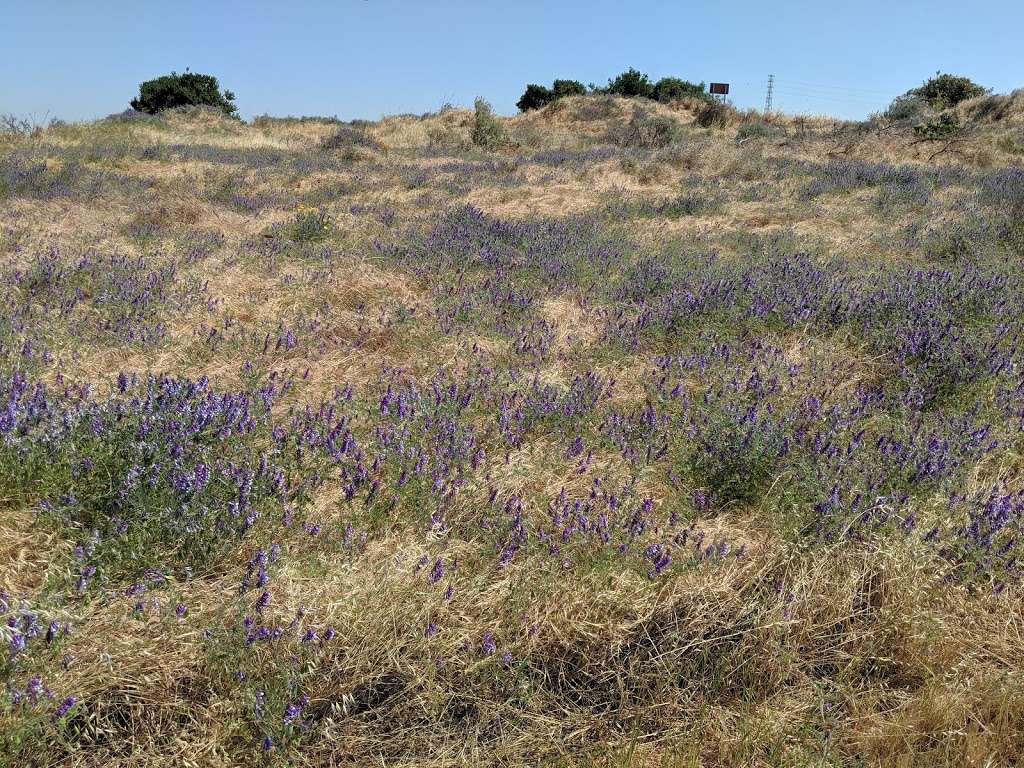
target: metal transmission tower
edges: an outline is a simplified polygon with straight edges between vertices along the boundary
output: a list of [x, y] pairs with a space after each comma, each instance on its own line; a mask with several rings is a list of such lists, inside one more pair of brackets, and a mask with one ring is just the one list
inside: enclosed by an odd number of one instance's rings
[[768, 80], [767, 89], [764, 112], [766, 114], [770, 113], [772, 108], [773, 91], [774, 81], [774, 75], [770, 73]]

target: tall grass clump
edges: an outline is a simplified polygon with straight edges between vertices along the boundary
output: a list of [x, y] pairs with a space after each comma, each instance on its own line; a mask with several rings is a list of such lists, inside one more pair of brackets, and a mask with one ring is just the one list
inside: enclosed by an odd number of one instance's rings
[[495, 115], [489, 102], [482, 98], [477, 97], [474, 104], [474, 114], [471, 138], [474, 145], [486, 149], [496, 149], [506, 145], [508, 141], [507, 134], [503, 125]]

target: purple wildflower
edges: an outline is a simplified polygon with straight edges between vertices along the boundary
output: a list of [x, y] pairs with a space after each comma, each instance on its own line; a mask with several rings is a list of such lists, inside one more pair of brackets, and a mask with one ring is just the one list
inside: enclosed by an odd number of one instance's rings
[[489, 656], [496, 652], [496, 643], [492, 634], [489, 632], [483, 635], [481, 643], [481, 655], [485, 657]]
[[63, 699], [56, 709], [53, 716], [53, 720], [59, 720], [65, 716], [72, 707], [76, 704], [77, 700], [75, 696], [69, 696]]

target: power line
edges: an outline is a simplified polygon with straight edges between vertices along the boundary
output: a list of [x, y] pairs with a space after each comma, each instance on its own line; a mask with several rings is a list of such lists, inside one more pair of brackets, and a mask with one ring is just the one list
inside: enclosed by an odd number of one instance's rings
[[847, 98], [851, 99], [880, 101], [892, 97], [888, 95], [872, 95], [857, 93], [851, 93], [812, 88], [806, 86], [792, 85], [787, 81], [777, 88], [779, 92], [783, 91], [837, 98]]
[[832, 83], [816, 83], [798, 80], [791, 80], [787, 79], [786, 82], [798, 86], [826, 90], [831, 90], [870, 95], [877, 95], [886, 96], [891, 94], [887, 91], [884, 91], [866, 88], [856, 87]]
[[792, 97], [813, 100], [835, 103], [845, 102], [869, 105], [880, 105], [880, 100], [875, 98], [867, 97], [860, 97], [837, 94], [818, 93], [787, 88], [777, 88], [776, 93], [780, 96]]
[[850, 93], [820, 89], [815, 89], [803, 86], [790, 85], [788, 81], [776, 89], [780, 91], [784, 90], [833, 97], [838, 97], [864, 100], [871, 99], [877, 101], [892, 97], [889, 96], [871, 95], [866, 94]]

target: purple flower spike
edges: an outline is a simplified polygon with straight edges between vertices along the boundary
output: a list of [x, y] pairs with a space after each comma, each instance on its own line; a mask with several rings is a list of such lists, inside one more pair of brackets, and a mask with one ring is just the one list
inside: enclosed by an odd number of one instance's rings
[[481, 654], [486, 657], [496, 653], [496, 643], [492, 634], [488, 632], [484, 634], [481, 643]]
[[69, 696], [61, 701], [54, 713], [53, 720], [59, 720], [65, 716], [72, 707], [76, 704], [77, 700], [75, 696]]
[[257, 602], [256, 609], [258, 612], [262, 612], [270, 603], [270, 595], [268, 591], [264, 591], [261, 595]]
[[10, 648], [10, 657], [12, 660], [25, 650], [26, 646], [26, 638], [24, 634], [17, 633], [12, 636], [9, 644]]

